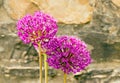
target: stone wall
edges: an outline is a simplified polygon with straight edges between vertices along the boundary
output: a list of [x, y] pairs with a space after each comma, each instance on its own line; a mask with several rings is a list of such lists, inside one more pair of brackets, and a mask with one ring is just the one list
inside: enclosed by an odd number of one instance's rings
[[[38, 65], [36, 62], [38, 57], [36, 52], [32, 46], [23, 44], [16, 34], [16, 24], [17, 20], [21, 18], [25, 15], [28, 14], [32, 14], [36, 11], [40, 10], [45, 12], [51, 15], [57, 19], [58, 20], [59, 30], [57, 34], [58, 35], [73, 35], [79, 37], [85, 41], [88, 45], [89, 50], [91, 51], [91, 55], [93, 59], [93, 63], [97, 63], [95, 64], [98, 65], [97, 62], [112, 62], [119, 63], [120, 61], [120, 10], [120, 0], [67, 0], [69, 1], [63, 0], [14, 0], [0, 0], [0, 65], [1, 63], [3, 67], [4, 65], [5, 67], [4, 62], [9, 60], [12, 62], [11, 66], [15, 60], [16, 61], [23, 64], [26, 63], [30, 65], [28, 66], [34, 65]], [[113, 83], [115, 82], [111, 82], [109, 83]], [[101, 75], [101, 73], [98, 74]]]
[[[16, 22], [25, 15], [28, 14], [32, 14], [36, 11], [38, 11], [40, 10], [45, 12], [51, 15], [57, 19], [58, 21], [58, 23], [63, 23], [65, 26], [70, 24], [80, 24], [85, 23], [90, 21], [92, 16], [92, 8], [89, 4], [88, 0], [83, 1], [75, 0], [69, 0], [69, 2], [67, 2], [64, 0], [58, 0], [57, 2], [54, 0], [45, 0], [47, 1], [41, 0], [0, 0], [0, 56], [1, 54], [0, 59], [8, 59], [12, 58], [19, 59], [23, 53], [23, 55], [28, 52], [26, 51], [29, 49], [29, 45], [23, 45], [23, 44], [16, 34]], [[64, 29], [63, 28], [60, 32], [64, 31]], [[70, 29], [73, 29], [71, 28], [67, 27]], [[69, 25], [71, 26], [73, 25]], [[28, 47], [25, 47], [26, 46]]]

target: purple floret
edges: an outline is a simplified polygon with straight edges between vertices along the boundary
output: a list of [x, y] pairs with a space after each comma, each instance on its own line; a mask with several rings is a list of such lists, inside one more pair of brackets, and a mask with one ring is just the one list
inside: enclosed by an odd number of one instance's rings
[[62, 36], [60, 37], [55, 37], [51, 40], [50, 40], [48, 45], [47, 46], [47, 53], [49, 56], [47, 61], [49, 65], [50, 66], [51, 66], [56, 69], [60, 69], [64, 72], [68, 74], [73, 72], [74, 73], [78, 72], [82, 70], [91, 63], [91, 60], [90, 53], [87, 49], [87, 47], [85, 43], [79, 39], [74, 37], [66, 36]]
[[17, 33], [21, 40], [26, 44], [32, 43], [33, 45], [37, 46], [38, 44], [42, 44], [49, 41], [56, 33], [58, 28], [57, 24], [55, 19], [49, 15], [45, 14], [42, 12], [37, 12], [33, 15], [27, 15], [21, 19], [17, 22]]

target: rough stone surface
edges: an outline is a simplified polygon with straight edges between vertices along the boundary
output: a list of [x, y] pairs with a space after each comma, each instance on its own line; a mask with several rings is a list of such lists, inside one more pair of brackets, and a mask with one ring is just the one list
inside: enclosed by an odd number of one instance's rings
[[[112, 60], [117, 59], [119, 59], [120, 58], [119, 56], [119, 52], [120, 36], [120, 24], [119, 26], [120, 20], [120, 8], [119, 8], [114, 4], [113, 4], [111, 0], [94, 0], [96, 1], [92, 4], [94, 8], [93, 16], [93, 20], [92, 20], [90, 25], [92, 25], [87, 27], [89, 28], [85, 29], [84, 27], [85, 31], [87, 30], [91, 32], [90, 33], [89, 35], [86, 35], [85, 40], [87, 40], [89, 44], [91, 40], [91, 44], [95, 46], [92, 47], [95, 47], [93, 51], [94, 51], [93, 53], [94, 57], [96, 54], [96, 58], [98, 58], [98, 56], [102, 56], [102, 58], [110, 60], [110, 56]], [[96, 43], [96, 47], [95, 45]], [[93, 30], [90, 30], [91, 29]]]
[[10, 16], [12, 18], [16, 20], [17, 20], [21, 18], [26, 14], [32, 13], [38, 10], [39, 10], [38, 7], [31, 2], [29, 1], [31, 0], [10, 0], [12, 1], [8, 0], [4, 0], [4, 7]]
[[[90, 65], [90, 66], [86, 68], [86, 70], [79, 72], [76, 74], [74, 74], [74, 76], [70, 74], [69, 76], [68, 74], [68, 79], [67, 79], [69, 83], [119, 83], [120, 81], [120, 68], [119, 66], [120, 62], [114, 62], [108, 63], [110, 62], [107, 62], [103, 63], [94, 63]], [[19, 62], [14, 61], [12, 62], [8, 62], [4, 63], [7, 65], [1, 65], [0, 68], [2, 72], [1, 73], [2, 76], [4, 74], [5, 77], [3, 78], [10, 77], [37, 77], [38, 79], [39, 75], [39, 67], [37, 65], [33, 64], [32, 66], [18, 63]], [[57, 80], [58, 80], [63, 77], [64, 76], [60, 73], [62, 73], [61, 71], [57, 71], [50, 68], [48, 71], [49, 78], [50, 77], [55, 78], [53, 79], [52, 80], [56, 79]], [[11, 63], [15, 65], [14, 66], [12, 65], [11, 64]], [[109, 66], [112, 64], [114, 66]], [[44, 67], [43, 70], [44, 72]], [[75, 79], [72, 78], [74, 77]], [[57, 81], [52, 81], [55, 82]], [[25, 82], [20, 82], [23, 83]], [[31, 83], [33, 82], [28, 82]], [[58, 78], [59, 76], [60, 78]], [[17, 81], [16, 79], [15, 81]]]
[[[24, 64], [24, 62], [19, 61], [21, 60], [12, 59], [8, 61], [6, 60], [2, 60], [2, 62], [0, 62], [0, 73], [3, 74], [11, 76], [24, 77], [39, 77], [39, 66], [37, 65], [39, 65], [37, 61], [33, 61], [26, 64]], [[49, 67], [48, 71], [48, 75], [51, 77], [55, 77], [57, 75], [57, 71], [56, 70], [52, 70], [54, 69]], [[43, 78], [44, 76], [44, 67], [42, 68], [43, 70]]]
[[[113, 62], [109, 63], [105, 63], [93, 64], [87, 69], [85, 70], [87, 71], [84, 71], [75, 75], [74, 77], [78, 80], [78, 83], [119, 83], [120, 81], [120, 70], [119, 63], [116, 63]], [[113, 64], [112, 68], [111, 66], [110, 68], [110, 64]]]
[[62, 0], [46, 0], [48, 1], [42, 0], [10, 0], [12, 1], [8, 0], [4, 0], [4, 6], [10, 16], [14, 19], [18, 19], [22, 17], [26, 14], [29, 13], [33, 13], [35, 11], [41, 10], [45, 12], [50, 14], [58, 20], [58, 22], [69, 23], [76, 23], [76, 24], [89, 22], [91, 20], [92, 14], [92, 7], [90, 7], [89, 2], [89, 0], [83, 0], [85, 1], [79, 0], [68, 0], [70, 1]]
[[34, 3], [40, 4], [39, 6], [41, 10], [42, 10], [54, 16], [59, 22], [68, 23], [68, 24], [71, 23], [75, 23], [77, 24], [89, 22], [91, 19], [92, 11], [92, 7], [90, 7], [89, 2], [89, 0], [83, 0], [85, 1], [81, 0], [68, 0], [70, 1], [62, 0], [56, 0], [58, 1], [54, 0], [50, 0], [44, 1], [46, 0], [39, 0], [41, 1], [36, 2], [38, 1], [34, 1]]
[[120, 0], [112, 0], [112, 1], [116, 6], [120, 7]]

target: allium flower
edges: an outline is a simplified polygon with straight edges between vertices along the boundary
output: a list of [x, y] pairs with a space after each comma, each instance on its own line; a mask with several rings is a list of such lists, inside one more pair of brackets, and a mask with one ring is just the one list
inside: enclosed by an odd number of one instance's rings
[[37, 12], [33, 15], [27, 15], [18, 21], [17, 26], [17, 31], [18, 31], [17, 33], [20, 38], [24, 43], [29, 44], [27, 43], [32, 43], [34, 45], [43, 44], [41, 43], [48, 42], [48, 40], [52, 38], [56, 33], [58, 28], [57, 24], [54, 18], [48, 15], [43, 13], [44, 12]]
[[82, 70], [89, 64], [90, 64], [91, 60], [90, 54], [85, 43], [79, 39], [74, 37], [66, 36], [63, 36], [59, 37], [54, 37], [51, 41], [50, 40], [48, 45], [47, 48], [47, 53], [49, 56], [48, 60], [47, 61], [49, 65], [50, 66], [51, 66], [56, 69], [60, 69], [64, 71], [64, 72], [68, 74], [72, 72], [74, 73], [78, 72]]

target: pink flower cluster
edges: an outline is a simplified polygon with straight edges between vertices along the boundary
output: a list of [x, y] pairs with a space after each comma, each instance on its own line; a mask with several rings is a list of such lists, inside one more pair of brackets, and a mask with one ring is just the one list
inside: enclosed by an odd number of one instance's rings
[[27, 43], [32, 43], [34, 45], [43, 44], [41, 43], [47, 42], [56, 34], [58, 27], [55, 19], [49, 15], [45, 14], [42, 12], [36, 12], [33, 16], [31, 15], [27, 15], [21, 19], [17, 22], [17, 31], [18, 31], [17, 33], [20, 38], [24, 43], [29, 44]]
[[49, 66], [51, 66], [56, 69], [60, 69], [64, 71], [64, 72], [68, 74], [72, 72], [75, 73], [80, 71], [84, 69], [87, 65], [91, 63], [91, 60], [90, 53], [87, 49], [87, 47], [85, 43], [79, 39], [74, 37], [66, 36], [63, 36], [59, 37], [55, 37], [51, 40], [50, 40], [48, 45], [47, 48], [47, 53], [49, 56], [48, 61], [47, 59]]

